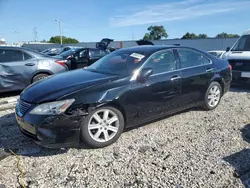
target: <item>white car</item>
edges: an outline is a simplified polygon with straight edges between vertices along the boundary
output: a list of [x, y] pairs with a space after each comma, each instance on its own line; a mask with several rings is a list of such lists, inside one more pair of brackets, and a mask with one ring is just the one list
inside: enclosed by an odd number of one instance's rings
[[232, 67], [233, 79], [233, 81], [249, 81], [250, 79], [250, 29], [242, 35], [233, 46], [230, 50], [229, 46], [226, 51], [227, 52], [223, 54], [222, 58], [228, 60]]
[[213, 55], [219, 58], [222, 58], [223, 54], [227, 51], [208, 51], [208, 53]]

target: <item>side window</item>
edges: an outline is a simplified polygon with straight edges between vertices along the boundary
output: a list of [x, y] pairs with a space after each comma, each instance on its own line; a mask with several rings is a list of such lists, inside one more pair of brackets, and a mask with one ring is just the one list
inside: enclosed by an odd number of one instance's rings
[[79, 57], [85, 57], [86, 55], [86, 50], [83, 50], [79, 52]]
[[0, 62], [12, 62], [19, 61], [23, 61], [23, 53], [21, 51], [17, 50], [6, 50], [2, 49], [4, 50], [0, 50]]
[[185, 68], [197, 66], [207, 64], [211, 63], [210, 62], [210, 60], [202, 54], [200, 52], [196, 52], [192, 50], [186, 49], [179, 49], [178, 52], [180, 58], [181, 68]]
[[145, 67], [149, 68], [153, 68], [153, 74], [161, 73], [171, 71], [176, 70], [176, 62], [173, 51], [171, 50], [163, 50], [165, 51], [158, 52], [154, 54], [149, 58]]
[[32, 56], [24, 52], [23, 51], [24, 60], [28, 60], [34, 58]]
[[106, 51], [98, 49], [89, 49], [89, 57], [101, 57], [106, 55], [108, 53]]

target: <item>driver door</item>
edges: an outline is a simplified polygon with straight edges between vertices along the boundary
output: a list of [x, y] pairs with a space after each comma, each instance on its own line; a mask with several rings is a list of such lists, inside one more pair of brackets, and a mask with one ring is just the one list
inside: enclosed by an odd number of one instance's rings
[[132, 111], [130, 118], [133, 123], [131, 124], [136, 124], [139, 122], [147, 121], [153, 119], [162, 115], [170, 113], [174, 111], [180, 107], [181, 91], [182, 82], [181, 81], [181, 71], [177, 69], [177, 62], [173, 50], [162, 50], [164, 51], [157, 52], [148, 59], [145, 66], [142, 68], [153, 68], [153, 73], [143, 84], [136, 80], [132, 81], [131, 90], [128, 96], [128, 101], [133, 101], [130, 104], [130, 111]]
[[87, 55], [88, 51], [87, 49], [83, 49], [83, 50], [76, 53], [74, 57], [73, 59], [72, 57], [71, 64], [71, 70], [73, 70], [86, 67], [88, 64], [88, 59]]

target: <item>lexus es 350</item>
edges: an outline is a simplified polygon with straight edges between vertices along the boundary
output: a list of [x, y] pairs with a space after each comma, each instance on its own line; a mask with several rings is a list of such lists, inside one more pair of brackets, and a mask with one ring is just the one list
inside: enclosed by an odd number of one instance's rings
[[226, 60], [219, 59], [205, 52], [191, 48], [171, 46], [137, 46], [116, 51], [102, 58], [90, 66], [86, 69], [80, 69], [56, 75], [46, 78], [31, 85], [22, 92], [16, 107], [16, 116], [21, 132], [43, 146], [50, 147], [77, 147], [82, 141], [95, 148], [107, 146], [116, 141], [125, 128], [132, 127], [191, 107], [200, 106], [207, 110], [212, 110], [217, 107], [222, 97], [229, 89], [232, 76], [231, 73], [231, 67]]

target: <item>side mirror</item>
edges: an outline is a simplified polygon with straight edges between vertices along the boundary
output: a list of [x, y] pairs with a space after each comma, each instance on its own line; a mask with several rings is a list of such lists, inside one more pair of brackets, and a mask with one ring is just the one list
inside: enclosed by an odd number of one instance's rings
[[143, 68], [139, 73], [137, 77], [137, 81], [141, 83], [145, 82], [149, 77], [150, 76], [152, 75], [153, 71], [153, 69], [151, 68]]
[[230, 47], [227, 47], [226, 50], [226, 52], [230, 51]]

